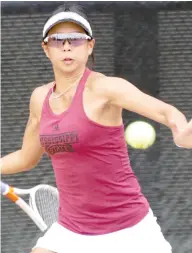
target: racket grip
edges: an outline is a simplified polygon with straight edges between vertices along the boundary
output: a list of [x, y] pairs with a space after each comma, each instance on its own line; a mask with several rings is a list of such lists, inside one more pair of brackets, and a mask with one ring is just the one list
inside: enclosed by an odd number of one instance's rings
[[4, 194], [6, 191], [7, 193], [7, 191], [9, 188], [9, 186], [5, 183], [1, 181], [1, 194]]

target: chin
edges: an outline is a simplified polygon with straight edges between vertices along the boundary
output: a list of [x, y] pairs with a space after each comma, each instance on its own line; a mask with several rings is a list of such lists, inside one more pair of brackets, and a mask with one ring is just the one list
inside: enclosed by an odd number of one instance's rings
[[73, 72], [77, 67], [73, 64], [69, 64], [71, 65], [63, 66], [58, 66], [57, 68], [61, 74], [62, 72], [63, 74]]
[[82, 67], [82, 65], [78, 65], [78, 64], [73, 63], [71, 64], [62, 66], [60, 69], [61, 72], [65, 74], [66, 73], [71, 73], [75, 72], [79, 69], [85, 68], [84, 64]]

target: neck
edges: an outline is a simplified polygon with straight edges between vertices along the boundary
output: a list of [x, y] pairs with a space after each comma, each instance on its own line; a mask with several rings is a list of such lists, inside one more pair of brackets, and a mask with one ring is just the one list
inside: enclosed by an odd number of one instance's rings
[[83, 75], [84, 72], [86, 68], [84, 65], [84, 67], [74, 70], [76, 71], [65, 73], [61, 72], [54, 69], [55, 79], [56, 84], [54, 92], [59, 94], [63, 92], [68, 88], [74, 84], [74, 85], [78, 84], [78, 83]]

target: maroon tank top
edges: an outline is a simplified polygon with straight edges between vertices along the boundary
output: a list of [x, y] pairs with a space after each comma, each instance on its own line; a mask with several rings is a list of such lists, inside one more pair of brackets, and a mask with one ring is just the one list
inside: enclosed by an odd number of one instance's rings
[[86, 116], [83, 106], [83, 92], [86, 81], [91, 71], [87, 68], [78, 86], [72, 102], [68, 109], [59, 115], [54, 114], [51, 109], [49, 103], [49, 99], [52, 89], [50, 89], [45, 99], [42, 111], [40, 127], [40, 140], [47, 153], [51, 158], [59, 194], [59, 209], [58, 222], [63, 226], [72, 231], [82, 234], [97, 235], [117, 231], [135, 225], [148, 213], [149, 207], [148, 202], [141, 192], [138, 182], [131, 168], [124, 136], [124, 129], [123, 125], [115, 127], [107, 127], [94, 122]]

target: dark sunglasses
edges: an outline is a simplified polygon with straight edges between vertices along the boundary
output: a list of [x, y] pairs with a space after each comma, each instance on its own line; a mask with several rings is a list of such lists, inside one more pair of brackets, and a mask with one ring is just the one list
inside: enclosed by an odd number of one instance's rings
[[59, 34], [52, 34], [48, 36], [43, 40], [48, 46], [53, 47], [63, 47], [63, 46], [67, 40], [72, 47], [77, 47], [83, 45], [87, 40], [91, 40], [93, 39], [89, 36], [85, 34], [81, 33], [61, 33]]

